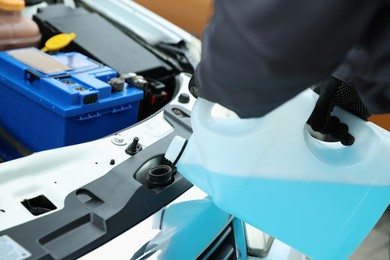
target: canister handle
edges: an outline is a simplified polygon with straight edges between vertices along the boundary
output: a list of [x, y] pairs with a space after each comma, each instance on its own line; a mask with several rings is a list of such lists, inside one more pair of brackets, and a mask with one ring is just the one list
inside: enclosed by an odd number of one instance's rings
[[321, 141], [311, 136], [308, 131], [306, 123], [315, 105], [319, 95], [310, 89], [307, 89], [269, 113], [263, 117], [247, 119], [235, 118], [229, 119], [214, 118], [211, 112], [215, 104], [202, 98], [198, 98], [194, 105], [191, 116], [194, 133], [199, 139], [204, 138], [211, 140], [223, 140], [217, 138], [224, 138], [232, 142], [234, 146], [247, 145], [251, 146], [250, 142], [258, 142], [258, 150], [261, 154], [261, 149], [280, 149], [283, 145], [288, 149], [300, 151], [305, 156], [311, 156], [310, 153], [322, 161], [328, 164], [343, 165], [348, 165], [356, 163], [376, 153], [375, 146], [384, 133], [388, 140], [389, 134], [379, 127], [370, 122], [367, 122], [340, 108], [334, 108], [334, 115], [338, 117], [349, 126], [349, 131], [355, 138], [355, 143], [350, 146], [344, 146], [339, 142], [334, 143]]

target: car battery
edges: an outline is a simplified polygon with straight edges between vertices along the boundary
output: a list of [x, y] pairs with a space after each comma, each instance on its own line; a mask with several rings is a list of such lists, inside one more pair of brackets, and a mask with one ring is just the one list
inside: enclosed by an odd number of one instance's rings
[[139, 103], [143, 96], [143, 91], [117, 79], [117, 72], [110, 68], [94, 61], [77, 52], [59, 53], [52, 55], [47, 54], [33, 47], [4, 51], [0, 52], [0, 125], [24, 145], [33, 151], [39, 151], [90, 141], [113, 133], [137, 122]]

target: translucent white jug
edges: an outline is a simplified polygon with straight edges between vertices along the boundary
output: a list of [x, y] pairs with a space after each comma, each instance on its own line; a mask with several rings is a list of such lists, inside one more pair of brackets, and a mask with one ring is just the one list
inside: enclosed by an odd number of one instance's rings
[[314, 108], [318, 95], [308, 89], [263, 117], [252, 119], [229, 118], [219, 119], [210, 115], [214, 104], [201, 98], [196, 101], [191, 116], [191, 122], [194, 131], [176, 165], [181, 175], [210, 195], [218, 207], [271, 235], [300, 251], [313, 259], [347, 259], [364, 239], [379, 219], [389, 204], [390, 198], [390, 133], [372, 123], [364, 121], [341, 109], [336, 109], [337, 116], [350, 127], [350, 132], [355, 138], [355, 143], [351, 146], [342, 146], [339, 142], [333, 143], [320, 141], [312, 137], [307, 130], [306, 122]]

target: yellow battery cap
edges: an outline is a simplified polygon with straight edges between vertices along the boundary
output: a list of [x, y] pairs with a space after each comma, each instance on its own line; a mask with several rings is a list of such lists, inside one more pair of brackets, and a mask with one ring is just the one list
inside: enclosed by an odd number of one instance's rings
[[20, 11], [24, 9], [25, 5], [25, 1], [23, 0], [0, 0], [0, 10], [9, 11]]
[[51, 51], [55, 51], [63, 48], [67, 46], [76, 36], [76, 34], [74, 33], [65, 34], [67, 33], [62, 33], [54, 36], [47, 40], [44, 47], [40, 50], [44, 52]]

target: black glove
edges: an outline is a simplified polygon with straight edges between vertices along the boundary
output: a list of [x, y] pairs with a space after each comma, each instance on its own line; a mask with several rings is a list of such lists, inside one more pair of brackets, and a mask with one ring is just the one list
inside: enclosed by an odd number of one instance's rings
[[188, 84], [189, 92], [196, 98], [198, 98], [199, 94], [199, 89], [197, 85], [196, 84], [195, 80], [195, 76], [193, 75], [190, 80]]
[[319, 95], [319, 98], [313, 111], [309, 118], [308, 123], [313, 130], [329, 136], [339, 141], [344, 145], [348, 146], [353, 144], [355, 139], [349, 132], [348, 126], [340, 121], [337, 117], [330, 115], [336, 105], [343, 108], [355, 115], [366, 121], [371, 115], [361, 100], [356, 90], [343, 82], [331, 76], [317, 85], [314, 89]]

